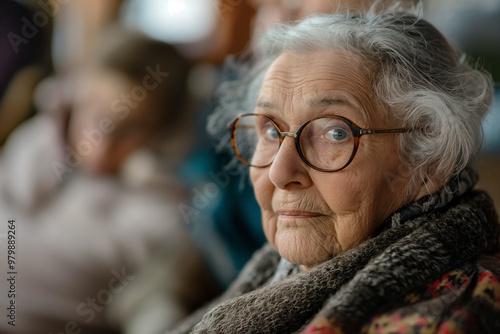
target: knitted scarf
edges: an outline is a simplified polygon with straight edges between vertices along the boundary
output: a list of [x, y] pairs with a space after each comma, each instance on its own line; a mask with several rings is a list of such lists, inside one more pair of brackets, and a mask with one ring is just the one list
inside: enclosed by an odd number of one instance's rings
[[175, 333], [299, 333], [314, 318], [320, 316], [340, 324], [345, 332], [358, 332], [361, 325], [371, 318], [379, 308], [401, 298], [414, 289], [420, 287], [466, 261], [470, 261], [485, 253], [496, 253], [499, 249], [499, 228], [498, 219], [491, 200], [487, 194], [470, 190], [477, 181], [477, 176], [471, 169], [466, 169], [435, 194], [429, 195], [400, 209], [389, 217], [372, 237], [359, 245], [309, 270], [276, 280], [276, 273], [280, 259], [279, 254], [267, 244], [257, 252], [228, 291], [214, 303], [200, 321], [201, 316], [206, 310], [200, 311], [179, 328]]

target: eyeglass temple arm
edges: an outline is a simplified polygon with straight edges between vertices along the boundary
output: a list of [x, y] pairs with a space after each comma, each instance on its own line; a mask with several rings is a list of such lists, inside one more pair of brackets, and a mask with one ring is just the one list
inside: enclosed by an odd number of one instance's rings
[[367, 129], [360, 129], [359, 135], [361, 136], [362, 135], [380, 133], [405, 133], [410, 132], [413, 130], [411, 129], [397, 128], [399, 129], [385, 129], [381, 130]]

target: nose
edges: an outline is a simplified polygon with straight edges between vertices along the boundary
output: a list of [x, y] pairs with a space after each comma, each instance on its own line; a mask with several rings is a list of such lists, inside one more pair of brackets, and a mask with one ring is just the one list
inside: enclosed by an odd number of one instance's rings
[[312, 181], [309, 175], [309, 169], [307, 165], [305, 165], [298, 152], [295, 145], [295, 140], [296, 134], [294, 133], [285, 132], [284, 135], [294, 138], [285, 138], [282, 143], [280, 148], [269, 170], [269, 177], [272, 183], [279, 189], [289, 190], [293, 187], [308, 187], [312, 185]]

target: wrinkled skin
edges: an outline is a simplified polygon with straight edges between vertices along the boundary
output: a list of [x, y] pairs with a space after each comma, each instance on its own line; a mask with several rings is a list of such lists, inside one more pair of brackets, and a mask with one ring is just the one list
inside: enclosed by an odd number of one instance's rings
[[[297, 152], [293, 138], [286, 137], [273, 163], [267, 168], [251, 168], [251, 178], [262, 213], [264, 231], [268, 240], [284, 258], [307, 269], [357, 245], [370, 236], [388, 216], [402, 206], [427, 194], [429, 190], [423, 185], [413, 186], [409, 189], [411, 175], [402, 166], [398, 152], [397, 136], [411, 134], [377, 134], [361, 136], [359, 148], [354, 159], [348, 167], [340, 171], [331, 173], [320, 172], [309, 167], [304, 163]], [[400, 126], [396, 121], [391, 121], [384, 106], [376, 97], [370, 84], [370, 67], [358, 56], [340, 51], [318, 51], [304, 54], [283, 53], [271, 66], [266, 75], [254, 112], [264, 114], [274, 119], [283, 131], [295, 131], [302, 123], [315, 116], [325, 114], [339, 115], [349, 119], [362, 128], [386, 129]], [[332, 101], [328, 103], [318, 103], [320, 99]], [[394, 183], [394, 176], [399, 182]]]

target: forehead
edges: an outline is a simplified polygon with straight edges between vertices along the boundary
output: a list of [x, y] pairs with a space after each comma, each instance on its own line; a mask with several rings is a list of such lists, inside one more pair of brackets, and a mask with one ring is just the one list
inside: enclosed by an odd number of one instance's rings
[[372, 118], [373, 114], [378, 111], [374, 99], [375, 95], [371, 86], [371, 67], [358, 55], [339, 50], [333, 51], [317, 51], [301, 54], [286, 52], [279, 56], [270, 67], [265, 76], [257, 104], [257, 108], [263, 108], [286, 117], [290, 116], [301, 118], [313, 117], [319, 114], [338, 114], [356, 120], [366, 121]]

